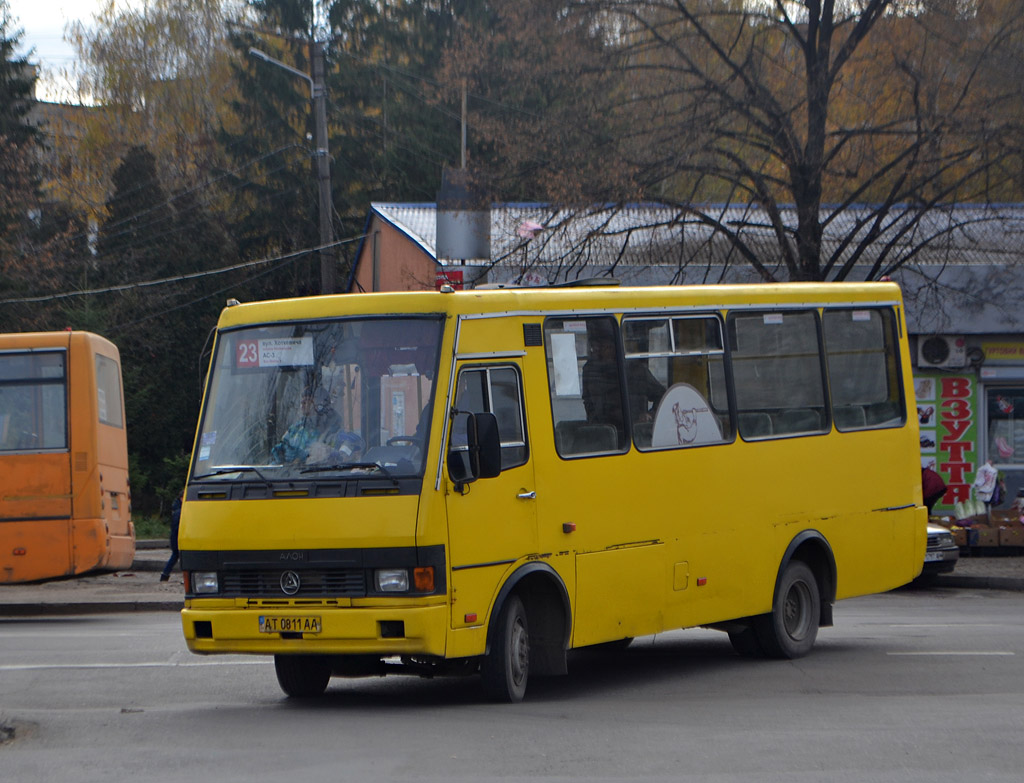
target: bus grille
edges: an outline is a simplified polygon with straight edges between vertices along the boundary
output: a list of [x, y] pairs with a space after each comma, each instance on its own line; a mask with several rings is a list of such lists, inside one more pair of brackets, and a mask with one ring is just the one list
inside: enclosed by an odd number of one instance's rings
[[278, 570], [269, 571], [251, 570], [230, 571], [222, 572], [222, 594], [227, 595], [254, 597], [362, 597], [366, 595], [365, 572], [361, 569], [346, 568], [323, 571], [315, 570], [306, 570], [296, 571], [300, 578], [300, 585], [298, 591], [288, 595], [282, 590], [281, 583], [282, 571]]

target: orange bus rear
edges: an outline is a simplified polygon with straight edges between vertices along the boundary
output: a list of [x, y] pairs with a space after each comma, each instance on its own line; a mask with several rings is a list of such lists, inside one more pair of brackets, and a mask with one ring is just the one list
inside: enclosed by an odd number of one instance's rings
[[0, 334], [0, 583], [24, 582], [79, 574], [98, 569], [117, 570], [131, 565], [135, 549], [134, 528], [131, 520], [127, 449], [119, 351], [110, 341], [88, 332]]

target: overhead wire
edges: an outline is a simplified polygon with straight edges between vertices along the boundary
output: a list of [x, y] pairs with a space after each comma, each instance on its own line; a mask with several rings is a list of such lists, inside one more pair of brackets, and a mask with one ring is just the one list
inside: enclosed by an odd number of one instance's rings
[[333, 242], [294, 251], [277, 256], [244, 262], [212, 270], [207, 270], [151, 280], [128, 283], [100, 288], [28, 297], [11, 298], [0, 300], [0, 305], [48, 302], [77, 297], [120, 292], [203, 278], [280, 261], [292, 261], [299, 257], [358, 241], [365, 237], [361, 234]]

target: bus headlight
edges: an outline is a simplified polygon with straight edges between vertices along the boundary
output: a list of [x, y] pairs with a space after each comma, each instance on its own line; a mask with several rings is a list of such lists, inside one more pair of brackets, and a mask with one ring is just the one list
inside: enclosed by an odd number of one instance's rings
[[191, 572], [191, 584], [193, 594], [215, 594], [219, 592], [219, 582], [217, 572]]
[[408, 592], [409, 588], [409, 577], [407, 569], [379, 569], [375, 571], [375, 579], [376, 589], [380, 592]]

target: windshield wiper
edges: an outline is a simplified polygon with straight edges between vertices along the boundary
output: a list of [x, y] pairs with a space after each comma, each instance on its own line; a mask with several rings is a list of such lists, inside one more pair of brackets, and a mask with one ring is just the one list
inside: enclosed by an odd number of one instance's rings
[[268, 487], [273, 487], [273, 483], [262, 473], [255, 466], [224, 466], [216, 469], [210, 472], [193, 477], [193, 480], [201, 480], [205, 479], [233, 473], [251, 472], [256, 474]]
[[299, 472], [303, 474], [321, 472], [346, 471], [353, 469], [376, 470], [394, 482], [397, 481], [387, 468], [376, 462], [347, 462], [342, 463], [308, 467]]

